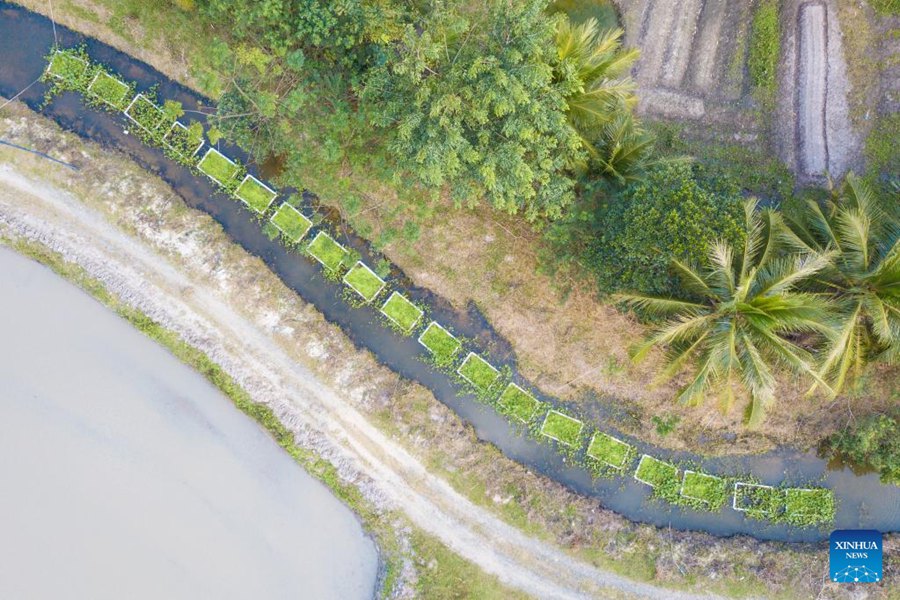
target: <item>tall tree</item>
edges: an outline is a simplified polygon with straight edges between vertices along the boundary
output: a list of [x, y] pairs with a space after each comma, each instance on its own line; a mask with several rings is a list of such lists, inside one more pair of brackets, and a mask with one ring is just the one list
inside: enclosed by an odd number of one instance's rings
[[834, 199], [823, 206], [811, 200], [799, 214], [788, 216], [787, 238], [796, 248], [813, 256], [831, 256], [832, 260], [815, 281], [816, 288], [834, 295], [838, 300], [842, 319], [820, 368], [821, 375], [828, 380], [836, 392], [849, 380], [857, 380], [868, 362], [877, 358], [896, 361], [900, 356], [900, 220], [897, 215], [897, 197], [892, 204], [873, 194], [864, 181], [850, 173]]
[[719, 241], [711, 247], [706, 269], [698, 269], [676, 260], [672, 263], [683, 281], [684, 288], [690, 295], [689, 299], [628, 294], [622, 296], [630, 305], [653, 316], [668, 318], [644, 343], [634, 358], [640, 361], [653, 347], [665, 345], [667, 366], [660, 377], [670, 379], [691, 361], [697, 361], [690, 383], [679, 392], [678, 401], [697, 405], [713, 392], [718, 394], [724, 407], [730, 406], [735, 397], [735, 387], [742, 386], [751, 397], [750, 426], [757, 426], [763, 421], [766, 409], [774, 402], [776, 385], [775, 368], [781, 365], [813, 377], [827, 388], [816, 373], [812, 354], [797, 341], [802, 337], [831, 334], [831, 308], [826, 298], [799, 290], [798, 286], [823, 271], [831, 259], [830, 255], [778, 256], [778, 235], [777, 218], [773, 212], [757, 212], [755, 200], [745, 205], [747, 237], [741, 249]]

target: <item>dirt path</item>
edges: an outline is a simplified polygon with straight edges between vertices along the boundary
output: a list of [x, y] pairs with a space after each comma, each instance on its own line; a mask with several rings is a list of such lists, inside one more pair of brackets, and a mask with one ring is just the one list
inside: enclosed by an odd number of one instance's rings
[[824, 6], [820, 4], [805, 4], [799, 10], [799, 35], [797, 103], [798, 115], [798, 146], [800, 168], [805, 175], [819, 175], [825, 172], [828, 162], [828, 153], [825, 128], [827, 77], [825, 61], [827, 54], [827, 14]]
[[[108, 223], [101, 215], [67, 193], [36, 180], [10, 166], [1, 165], [0, 176], [0, 230], [37, 241], [77, 263], [122, 298], [180, 334], [192, 344], [206, 352], [258, 399], [270, 405], [287, 425], [297, 432], [301, 442], [318, 440], [316, 449], [337, 464], [349, 480], [372, 480], [368, 494], [386, 506], [400, 508], [417, 525], [437, 537], [462, 556], [474, 562], [510, 586], [544, 598], [612, 597], [625, 594], [646, 598], [687, 598], [696, 596], [660, 589], [598, 570], [518, 531], [454, 491], [444, 480], [429, 473], [419, 461], [375, 427], [347, 401], [287, 355], [260, 324], [243, 316], [238, 308], [225, 303], [215, 285], [190, 278], [144, 244]], [[174, 232], [161, 231], [157, 234], [164, 240]]]

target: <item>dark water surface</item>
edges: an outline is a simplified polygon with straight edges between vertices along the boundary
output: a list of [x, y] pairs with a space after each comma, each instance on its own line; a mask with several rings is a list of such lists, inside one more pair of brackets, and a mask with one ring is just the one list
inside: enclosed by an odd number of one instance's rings
[[[568, 466], [554, 449], [523, 436], [504, 418], [463, 393], [451, 379], [423, 363], [424, 351], [415, 339], [402, 337], [381, 326], [372, 308], [353, 309], [341, 300], [342, 287], [324, 279], [313, 262], [286, 250], [280, 243], [267, 239], [256, 220], [235, 201], [218, 192], [206, 178], [199, 177], [122, 131], [128, 126], [124, 116], [98, 112], [85, 107], [76, 94], [62, 94], [41, 111], [63, 127], [93, 141], [120, 150], [169, 183], [188, 205], [212, 215], [236, 243], [260, 258], [292, 289], [319, 309], [328, 320], [339, 325], [355, 344], [373, 352], [383, 364], [405, 377], [424, 385], [441, 401], [474, 427], [480, 439], [495, 444], [504, 454], [631, 519], [673, 528], [705, 531], [718, 535], [749, 534], [759, 538], [792, 541], [819, 541], [827, 538], [828, 531], [774, 526], [747, 518], [728, 507], [714, 514], [648, 500], [649, 488], [631, 479], [593, 480], [584, 468]], [[659, 449], [622, 435], [642, 451], [664, 459], [691, 460], [714, 474], [752, 474], [765, 484], [824, 485], [834, 490], [839, 503], [835, 528], [871, 528], [885, 531], [900, 531], [900, 487], [882, 485], [875, 474], [857, 476], [848, 468], [829, 471], [825, 462], [813, 453], [802, 453], [787, 449], [757, 456], [702, 459], [692, 454]], [[13, 97], [40, 76], [45, 66], [43, 57], [54, 42], [50, 20], [16, 6], [0, 3], [0, 96]], [[91, 56], [136, 83], [140, 92], [158, 84], [161, 98], [180, 100], [187, 110], [209, 107], [210, 102], [170, 80], [150, 66], [93, 39], [56, 26], [61, 46], [84, 44]], [[433, 318], [487, 348], [494, 363], [508, 364], [516, 374], [515, 357], [508, 342], [495, 333], [478, 311], [461, 312], [451, 309], [448, 302], [424, 289], [410, 288], [410, 296], [431, 305]], [[31, 107], [38, 110], [46, 87], [38, 82], [19, 97]], [[348, 227], [341, 227], [348, 237], [341, 240], [361, 251], [365, 260], [371, 256], [365, 241], [355, 237]], [[249, 157], [241, 149], [221, 143], [219, 147], [227, 154], [249, 162]], [[277, 158], [265, 165], [267, 172], [278, 171]], [[553, 398], [542, 397], [548, 402], [566, 406]], [[189, 111], [187, 119], [203, 117]], [[250, 171], [258, 174], [251, 162]]]

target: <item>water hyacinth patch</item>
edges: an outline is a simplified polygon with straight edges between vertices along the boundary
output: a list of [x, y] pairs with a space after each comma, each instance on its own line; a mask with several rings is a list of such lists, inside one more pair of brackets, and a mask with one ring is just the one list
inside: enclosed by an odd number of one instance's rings
[[500, 372], [489, 363], [477, 354], [470, 352], [466, 358], [457, 370], [459, 375], [478, 390], [482, 392], [488, 391], [496, 383], [500, 376]]
[[131, 91], [129, 86], [115, 77], [102, 70], [98, 70], [94, 78], [88, 87], [88, 91], [96, 97], [110, 106], [119, 110], [123, 110], [127, 106]]
[[84, 57], [80, 56], [80, 52], [74, 49], [54, 51], [46, 72], [67, 85], [71, 89], [79, 89], [83, 86], [90, 83], [84, 79], [90, 74], [88, 61]]
[[198, 164], [197, 168], [221, 186], [226, 187], [234, 180], [240, 170], [239, 166], [233, 161], [214, 148], [209, 148]]
[[634, 453], [634, 448], [630, 445], [614, 437], [602, 432], [596, 432], [590, 442], [587, 451], [587, 456], [615, 469], [620, 470], [624, 468]]
[[734, 487], [733, 506], [734, 510], [747, 513], [750, 517], [758, 519], [774, 519], [780, 514], [784, 507], [784, 496], [782, 491], [771, 486], [744, 482], [737, 482]]
[[137, 94], [124, 112], [130, 119], [142, 128], [149, 133], [155, 133], [161, 127], [165, 120], [165, 114], [161, 108], [141, 94]]
[[562, 444], [572, 447], [579, 445], [581, 433], [584, 427], [583, 423], [579, 420], [564, 414], [556, 410], [551, 410], [548, 413], [540, 429], [541, 434]]
[[541, 403], [530, 394], [514, 383], [510, 383], [498, 399], [497, 405], [500, 412], [516, 419], [524, 423], [530, 422], [539, 408]]
[[360, 260], [347, 273], [344, 278], [344, 282], [367, 302], [374, 300], [385, 286], [385, 282], [373, 271]]
[[703, 503], [708, 510], [718, 510], [726, 503], [728, 494], [726, 481], [722, 478], [695, 471], [685, 470], [680, 494], [685, 498]]
[[433, 320], [418, 338], [419, 343], [431, 352], [436, 364], [441, 365], [450, 365], [462, 347], [462, 343], [448, 331]]
[[312, 222], [298, 210], [294, 207], [286, 203], [282, 203], [270, 220], [275, 226], [287, 239], [291, 243], [297, 243], [303, 238], [312, 226]]
[[394, 324], [398, 327], [401, 332], [408, 334], [412, 331], [423, 315], [423, 311], [401, 294], [395, 291], [391, 295], [381, 308], [381, 312]]
[[177, 121], [172, 124], [170, 129], [166, 134], [163, 139], [168, 147], [179, 154], [183, 158], [189, 158], [195, 155], [204, 144], [202, 127], [198, 124], [193, 124], [188, 127]]
[[788, 523], [798, 526], [810, 526], [826, 524], [834, 521], [836, 508], [834, 495], [831, 490], [820, 488], [810, 489], [790, 488], [784, 490], [785, 512], [785, 519]]
[[320, 231], [307, 247], [307, 252], [328, 270], [333, 271], [339, 270], [348, 251], [325, 232]]
[[266, 185], [251, 175], [247, 174], [236, 190], [235, 195], [253, 210], [259, 213], [264, 213], [269, 207], [276, 197], [277, 193]]

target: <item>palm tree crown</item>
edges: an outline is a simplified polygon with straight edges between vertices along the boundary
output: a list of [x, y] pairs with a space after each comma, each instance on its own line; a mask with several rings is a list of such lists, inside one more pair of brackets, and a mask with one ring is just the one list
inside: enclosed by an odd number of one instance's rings
[[690, 382], [678, 393], [680, 402], [699, 404], [713, 390], [717, 391], [725, 409], [732, 404], [738, 384], [748, 390], [751, 400], [750, 426], [758, 426], [775, 397], [775, 367], [781, 365], [808, 374], [827, 387], [818, 377], [810, 354], [798, 340], [831, 333], [831, 312], [827, 299], [798, 289], [799, 285], [822, 271], [832, 258], [829, 254], [778, 256], [778, 218], [772, 211], [757, 212], [755, 200], [745, 205], [747, 237], [738, 252], [726, 243], [715, 243], [711, 249], [707, 268], [701, 270], [674, 260], [674, 266], [691, 298], [664, 298], [630, 294], [622, 297], [630, 305], [667, 320], [644, 343], [634, 358], [639, 361], [655, 346], [667, 346], [666, 366], [661, 378], [667, 379], [678, 373], [689, 360], [696, 359], [698, 366]]
[[866, 364], [874, 358], [900, 359], [900, 222], [895, 211], [871, 192], [867, 185], [854, 175], [849, 174], [836, 200], [828, 203], [824, 208], [814, 201], [808, 202], [805, 211], [793, 218], [788, 218], [787, 240], [795, 247], [813, 256], [832, 255], [833, 259], [814, 284], [837, 297], [842, 318], [820, 367], [820, 373], [836, 391], [849, 379], [857, 380]]

